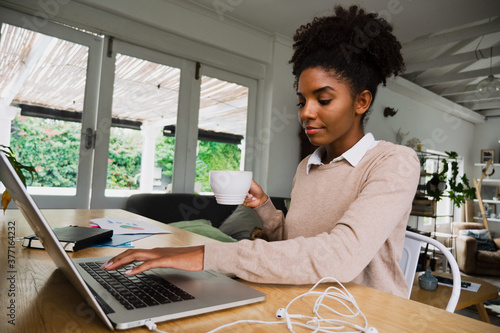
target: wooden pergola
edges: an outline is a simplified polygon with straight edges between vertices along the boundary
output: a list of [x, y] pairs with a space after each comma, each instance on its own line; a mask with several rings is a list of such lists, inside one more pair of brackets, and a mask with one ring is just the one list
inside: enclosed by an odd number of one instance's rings
[[[0, 50], [0, 116], [5, 115], [11, 107], [21, 104], [37, 106], [49, 109], [82, 112], [88, 56], [87, 47], [20, 28], [4, 24], [1, 31]], [[161, 127], [176, 124], [180, 74], [179, 69], [120, 54], [117, 54], [116, 63], [112, 113], [113, 118], [128, 120]], [[243, 86], [209, 77], [201, 77], [201, 85], [199, 129], [245, 136], [248, 89]]]

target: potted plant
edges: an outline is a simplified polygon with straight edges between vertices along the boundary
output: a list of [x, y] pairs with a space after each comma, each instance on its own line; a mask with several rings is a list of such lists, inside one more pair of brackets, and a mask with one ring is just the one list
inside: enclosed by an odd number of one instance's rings
[[449, 190], [447, 191], [450, 198], [455, 205], [455, 206], [460, 207], [465, 203], [467, 199], [476, 199], [476, 192], [475, 188], [470, 186], [469, 181], [465, 173], [464, 173], [460, 179], [457, 179], [459, 173], [457, 160], [458, 156], [457, 152], [452, 151], [450, 152], [445, 152], [449, 158], [453, 160], [451, 164], [451, 176], [448, 180]]
[[422, 153], [418, 153], [417, 155], [419, 159], [420, 165], [421, 174], [425, 173], [426, 171], [426, 163], [427, 159], [426, 155]]
[[[459, 170], [457, 161], [458, 155], [455, 151], [448, 152], [445, 152], [448, 158], [441, 160], [442, 168], [439, 172], [434, 173], [431, 179], [426, 185], [427, 192], [434, 200], [439, 201], [445, 193], [446, 193], [455, 206], [460, 207], [464, 204], [467, 199], [476, 199], [476, 193], [475, 188], [470, 186], [469, 181], [465, 173], [459, 179], [458, 176]], [[448, 160], [451, 160], [451, 175], [448, 179], [448, 170], [449, 172]]]
[[447, 178], [448, 168], [448, 163], [444, 158], [442, 161], [442, 167], [441, 171], [433, 173], [431, 179], [427, 182], [426, 186], [427, 194], [432, 197], [436, 201], [440, 201], [445, 190], [447, 186], [446, 182]]
[[[0, 151], [4, 153], [14, 168], [19, 177], [26, 187], [26, 178], [23, 173], [23, 169], [24, 170], [28, 171], [32, 178], [35, 172], [35, 168], [31, 166], [26, 166], [21, 163], [16, 159], [14, 154], [10, 147], [4, 145], [0, 145]], [[11, 197], [6, 188], [1, 197], [1, 202], [0, 202], [3, 207], [4, 213], [6, 209], [11, 200]]]

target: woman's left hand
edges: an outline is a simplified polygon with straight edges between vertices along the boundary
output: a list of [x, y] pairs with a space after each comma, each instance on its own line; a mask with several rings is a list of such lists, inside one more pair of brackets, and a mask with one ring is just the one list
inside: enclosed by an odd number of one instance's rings
[[254, 208], [255, 208], [263, 204], [268, 200], [268, 196], [258, 184], [253, 180], [252, 181], [251, 186], [247, 195], [242, 205], [247, 207]]
[[129, 249], [111, 259], [101, 267], [107, 270], [114, 270], [136, 261], [142, 261], [142, 264], [126, 272], [126, 275], [135, 275], [150, 269], [157, 268], [171, 268], [190, 271], [199, 271], [203, 269], [204, 255], [204, 245], [197, 246], [146, 249]]

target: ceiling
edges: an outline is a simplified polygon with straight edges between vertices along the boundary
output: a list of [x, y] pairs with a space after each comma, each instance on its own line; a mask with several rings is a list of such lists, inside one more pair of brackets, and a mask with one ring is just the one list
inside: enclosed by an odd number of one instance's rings
[[315, 16], [329, 15], [336, 4], [347, 6], [357, 3], [369, 11], [377, 12], [393, 24], [395, 34], [403, 45], [403, 53], [407, 69], [403, 77], [416, 84], [441, 96], [487, 117], [500, 116], [500, 91], [494, 92], [478, 93], [477, 86], [479, 82], [493, 73], [500, 81], [500, 0], [421, 0], [417, 1], [405, 0], [374, 0], [346, 1], [316, 0], [312, 1], [296, 0], [254, 0], [250, 1], [236, 0], [165, 0], [204, 11], [209, 15], [217, 15], [219, 20], [235, 21], [270, 34], [277, 34], [291, 38], [298, 27], [309, 22]]

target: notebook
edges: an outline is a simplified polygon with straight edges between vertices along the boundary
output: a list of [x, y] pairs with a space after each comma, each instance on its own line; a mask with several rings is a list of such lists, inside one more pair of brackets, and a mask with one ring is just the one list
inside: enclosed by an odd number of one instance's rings
[[[74, 252], [87, 247], [103, 243], [110, 240], [113, 235], [113, 230], [89, 227], [75, 226], [69, 226], [65, 227], [52, 229], [64, 250], [70, 252]], [[23, 243], [23, 247], [44, 249], [43, 245], [36, 235], [24, 236]]]
[[[97, 267], [102, 263], [107, 261], [110, 257], [100, 257], [71, 259], [61, 246], [48, 223], [18, 177], [4, 153], [0, 152], [0, 180], [8, 190], [16, 204], [56, 265], [93, 308], [109, 329], [125, 329], [144, 325], [148, 321], [158, 322], [175, 319], [258, 302], [266, 300], [264, 294], [246, 285], [215, 271], [208, 271], [190, 272], [171, 269], [154, 269], [137, 278], [136, 282], [152, 285], [157, 293], [163, 295], [159, 290], [163, 287], [170, 287], [174, 289], [173, 293], [182, 299], [161, 302], [160, 296], [155, 293], [156, 299], [152, 304], [141, 305], [147, 301], [141, 301], [140, 306], [130, 308], [130, 302], [116, 299], [113, 295], [117, 292], [108, 290], [110, 286], [107, 282], [103, 286], [102, 281], [110, 281], [113, 277], [105, 277], [107, 273]], [[116, 279], [124, 279], [123, 271], [114, 271]], [[142, 296], [151, 292], [145, 291]]]

